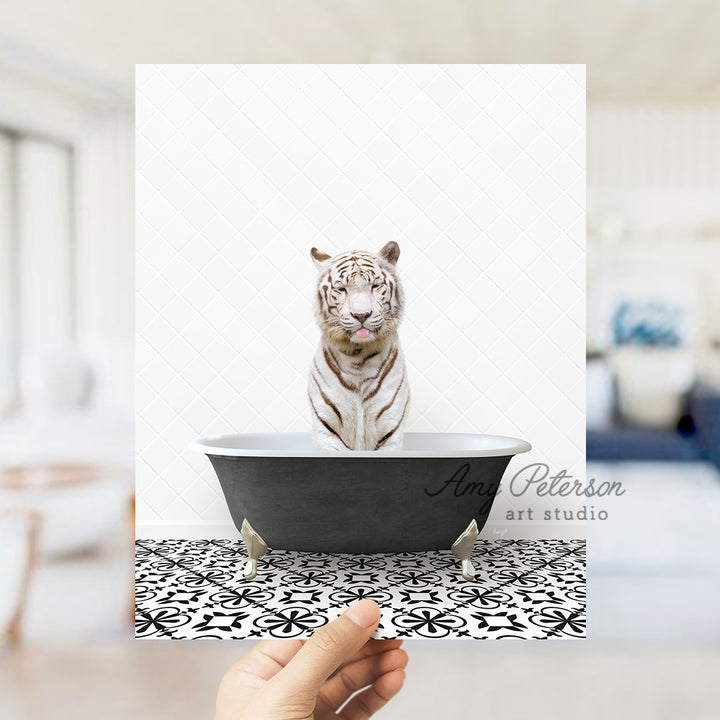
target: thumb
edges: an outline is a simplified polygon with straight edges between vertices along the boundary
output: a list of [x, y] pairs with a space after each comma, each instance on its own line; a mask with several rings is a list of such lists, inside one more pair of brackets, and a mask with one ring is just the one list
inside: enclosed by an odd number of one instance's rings
[[300, 650], [278, 675], [273, 678], [273, 693], [276, 698], [297, 696], [298, 693], [312, 693], [313, 699], [324, 682], [368, 641], [380, 622], [380, 607], [373, 601], [365, 598], [351, 606], [337, 619], [316, 630]]

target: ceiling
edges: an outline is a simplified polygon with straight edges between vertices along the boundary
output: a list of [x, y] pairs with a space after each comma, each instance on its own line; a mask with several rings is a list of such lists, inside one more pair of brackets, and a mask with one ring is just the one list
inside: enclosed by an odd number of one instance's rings
[[0, 4], [0, 67], [80, 92], [131, 101], [134, 63], [221, 62], [567, 62], [588, 64], [588, 98], [590, 102], [720, 102], [720, 3], [716, 0], [444, 0], [125, 0], [111, 3], [105, 0], [27, 0]]

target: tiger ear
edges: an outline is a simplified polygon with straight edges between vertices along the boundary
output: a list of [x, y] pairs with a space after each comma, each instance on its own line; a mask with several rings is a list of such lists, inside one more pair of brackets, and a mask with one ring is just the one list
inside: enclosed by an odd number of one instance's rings
[[398, 244], [394, 241], [390, 241], [378, 252], [378, 256], [384, 259], [392, 265], [396, 264], [400, 254], [400, 249]]
[[310, 253], [312, 259], [314, 263], [318, 269], [324, 269], [328, 264], [328, 262], [332, 257], [328, 254], [320, 251], [316, 248], [312, 246]]

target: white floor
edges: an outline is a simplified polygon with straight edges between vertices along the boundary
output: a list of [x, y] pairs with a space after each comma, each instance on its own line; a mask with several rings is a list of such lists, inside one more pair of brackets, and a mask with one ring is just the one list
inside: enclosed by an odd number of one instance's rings
[[[506, 720], [606, 720], [613, 718], [632, 720], [712, 720], [720, 706], [720, 685], [717, 681], [720, 652], [696, 651], [673, 652], [666, 649], [629, 647], [592, 647], [576, 641], [523, 641], [519, 648], [513, 643], [418, 641], [405, 641], [410, 658], [405, 689], [378, 717], [392, 720], [492, 718]], [[101, 718], [105, 720], [194, 720], [212, 717], [216, 686], [224, 670], [252, 644], [229, 641], [131, 641], [118, 643], [31, 650], [0, 659], [0, 717], [12, 720], [87, 720]]]
[[621, 482], [625, 491], [622, 497], [592, 500], [596, 510], [608, 511], [608, 520], [588, 523], [588, 637], [597, 640], [665, 641], [678, 645], [720, 647], [720, 481], [720, 474], [714, 466], [701, 463], [625, 463], [614, 465], [588, 464], [588, 477]]
[[[592, 500], [609, 512], [608, 520], [588, 524], [588, 641], [541, 642], [406, 641], [410, 657], [407, 686], [400, 697], [380, 716], [388, 718], [480, 717], [577, 719], [618, 717], [644, 719], [716, 717], [720, 701], [717, 673], [720, 657], [720, 475], [708, 465], [589, 465], [588, 476], [621, 479], [627, 494], [611, 501]], [[35, 583], [24, 650], [0, 653], [0, 718], [142, 718], [177, 720], [211, 716], [214, 691], [223, 669], [252, 645], [244, 642], [133, 641], [129, 614], [132, 567], [128, 529], [120, 528], [102, 552], [43, 566]]]

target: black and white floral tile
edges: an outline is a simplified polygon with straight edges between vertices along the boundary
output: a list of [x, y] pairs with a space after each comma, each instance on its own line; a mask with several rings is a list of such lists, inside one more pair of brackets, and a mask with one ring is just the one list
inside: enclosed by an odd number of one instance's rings
[[586, 615], [585, 540], [497, 540], [477, 540], [473, 557], [477, 580], [470, 582], [461, 579], [458, 560], [448, 551], [397, 554], [335, 555], [272, 550], [260, 560], [258, 577], [248, 582], [241, 575], [246, 556], [241, 540], [138, 540], [136, 544], [136, 637], [180, 639], [213, 638], [236, 639], [270, 637], [279, 638], [302, 638], [338, 615], [352, 602], [369, 596], [383, 607], [383, 617], [376, 638], [411, 638], [536, 639], [585, 637]]

